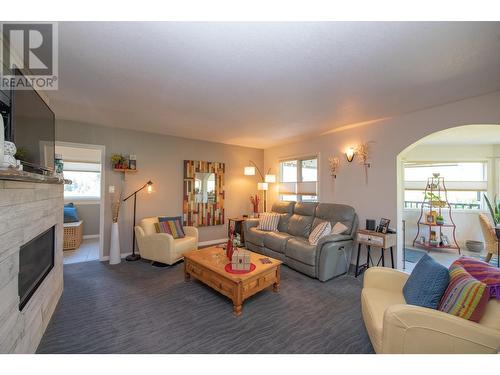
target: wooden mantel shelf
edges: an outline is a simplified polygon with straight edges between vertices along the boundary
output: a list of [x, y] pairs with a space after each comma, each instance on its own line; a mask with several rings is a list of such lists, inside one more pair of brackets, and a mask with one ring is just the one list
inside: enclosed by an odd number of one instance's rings
[[121, 169], [115, 168], [113, 169], [115, 172], [130, 173], [134, 173], [138, 171], [137, 169]]
[[55, 176], [42, 175], [18, 170], [14, 168], [6, 168], [0, 169], [0, 180], [5, 180], [18, 181], [39, 183], [54, 184], [62, 184], [65, 182], [62, 178]]

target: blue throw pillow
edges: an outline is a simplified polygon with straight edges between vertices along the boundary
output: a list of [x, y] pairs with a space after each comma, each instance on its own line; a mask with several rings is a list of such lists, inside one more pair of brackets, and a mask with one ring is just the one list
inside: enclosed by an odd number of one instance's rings
[[76, 207], [72, 206], [65, 205], [64, 210], [64, 223], [71, 223], [80, 221], [80, 219], [79, 219]]
[[447, 268], [433, 260], [429, 255], [425, 254], [419, 261], [408, 279], [403, 289], [403, 293], [407, 304], [430, 308], [437, 309], [441, 299], [449, 283], [449, 273]]

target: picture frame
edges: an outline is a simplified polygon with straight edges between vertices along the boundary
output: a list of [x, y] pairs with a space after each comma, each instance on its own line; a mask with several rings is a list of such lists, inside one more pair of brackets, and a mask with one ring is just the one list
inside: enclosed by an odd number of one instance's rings
[[427, 214], [426, 215], [426, 223], [431, 224], [435, 224], [436, 222], [437, 213], [436, 211], [432, 211]]
[[381, 218], [378, 226], [376, 231], [380, 233], [387, 233], [389, 226], [390, 220], [385, 218]]
[[450, 246], [450, 242], [448, 236], [444, 234], [441, 234], [441, 240], [442, 246]]
[[437, 235], [436, 231], [432, 230], [430, 232], [429, 240], [432, 241], [436, 241], [437, 239]]

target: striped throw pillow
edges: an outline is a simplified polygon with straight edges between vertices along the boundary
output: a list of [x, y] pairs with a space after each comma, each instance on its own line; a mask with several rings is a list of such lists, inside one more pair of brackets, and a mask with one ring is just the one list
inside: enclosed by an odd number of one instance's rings
[[166, 233], [172, 235], [174, 239], [182, 238], [186, 237], [183, 229], [181, 217], [159, 217], [159, 222], [155, 224], [155, 228], [157, 233]]
[[471, 321], [478, 322], [484, 314], [489, 298], [489, 294], [487, 285], [471, 276], [465, 269], [457, 265], [452, 265], [449, 270], [450, 280], [449, 284], [440, 302], [438, 309], [442, 311]]
[[277, 213], [262, 213], [259, 219], [259, 224], [257, 228], [257, 229], [265, 231], [277, 231], [277, 229], [281, 215]]
[[318, 241], [323, 237], [330, 234], [331, 230], [332, 230], [330, 222], [322, 222], [315, 227], [311, 233], [309, 237], [309, 243], [312, 245], [317, 245]]

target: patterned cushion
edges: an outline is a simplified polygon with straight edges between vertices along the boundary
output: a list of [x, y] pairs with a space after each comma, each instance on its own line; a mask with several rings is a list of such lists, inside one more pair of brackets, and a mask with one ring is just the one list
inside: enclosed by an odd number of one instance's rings
[[182, 221], [181, 217], [159, 217], [159, 222], [155, 224], [155, 228], [157, 233], [166, 233], [172, 235], [174, 239], [182, 238], [186, 237], [183, 228]]
[[448, 285], [449, 280], [448, 269], [431, 258], [429, 255], [425, 254], [418, 262], [415, 267], [403, 288], [403, 294], [407, 304], [436, 309], [438, 308], [440, 301]]
[[459, 317], [473, 321], [478, 322], [484, 314], [489, 298], [489, 294], [487, 285], [473, 277], [463, 268], [456, 264], [452, 264], [449, 270], [450, 282], [440, 302], [439, 309], [440, 310]]
[[278, 224], [280, 219], [280, 214], [270, 212], [272, 213], [264, 213], [261, 215], [257, 229], [265, 231], [277, 231]]
[[324, 222], [319, 224], [313, 229], [313, 230], [309, 236], [309, 243], [312, 245], [317, 245], [318, 241], [323, 237], [330, 234], [331, 230], [331, 226], [330, 222]]
[[337, 222], [333, 227], [331, 230], [331, 234], [337, 235], [340, 234], [344, 233], [347, 229], [350, 229], [347, 226], [340, 222]]
[[500, 301], [500, 269], [482, 261], [468, 257], [462, 256], [451, 265], [456, 265], [460, 266], [466, 270], [471, 276], [480, 281], [486, 284], [489, 290], [489, 294], [490, 298], [495, 298]]

